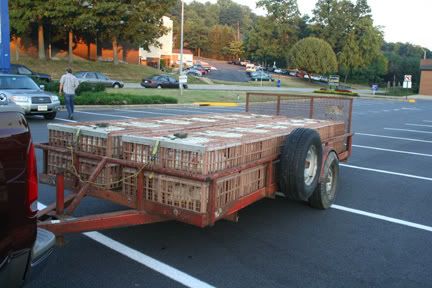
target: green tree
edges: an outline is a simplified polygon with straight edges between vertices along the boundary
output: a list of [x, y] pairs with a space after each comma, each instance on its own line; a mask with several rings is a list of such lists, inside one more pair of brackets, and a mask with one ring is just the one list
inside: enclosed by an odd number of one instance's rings
[[259, 0], [256, 5], [259, 7], [264, 8], [267, 12], [269, 16], [280, 23], [284, 23], [291, 22], [299, 17], [300, 13], [298, 7], [297, 0]]
[[77, 5], [76, 1], [68, 0], [47, 0], [51, 4], [47, 7], [47, 11], [50, 16], [52, 24], [62, 28], [68, 36], [68, 61], [70, 65], [73, 61], [73, 38], [74, 32], [80, 31], [83, 27], [84, 22], [82, 21], [83, 17], [82, 15], [86, 15], [84, 12], [85, 7], [82, 5]]
[[48, 10], [50, 3], [49, 1], [39, 0], [14, 0], [9, 2], [9, 6], [11, 22], [12, 33], [17, 35], [21, 35], [29, 29], [29, 25], [33, 24], [37, 24], [38, 46], [38, 57], [41, 61], [46, 59], [45, 51], [45, 47], [44, 26], [50, 21], [50, 16]]
[[222, 50], [224, 55], [228, 56], [231, 59], [235, 59], [237, 60], [244, 54], [243, 43], [242, 41], [231, 41], [228, 46], [223, 48]]
[[344, 71], [345, 77], [345, 83], [346, 83], [348, 76], [352, 70], [362, 67], [364, 63], [359, 46], [358, 45], [355, 33], [350, 33], [346, 42], [339, 56], [339, 61], [340, 69]]
[[209, 47], [209, 55], [215, 58], [223, 58], [223, 54], [222, 52], [223, 48], [229, 46], [230, 43], [235, 40], [236, 36], [235, 35], [235, 31], [233, 28], [226, 25], [214, 25], [210, 30], [208, 35]]
[[337, 70], [337, 60], [336, 56], [331, 47], [326, 41], [313, 37], [308, 37], [297, 42], [292, 48], [289, 55], [289, 61], [291, 65], [296, 67], [299, 69], [305, 71], [309, 75], [309, 79], [311, 79], [310, 74], [312, 73], [325, 74], [331, 73]]

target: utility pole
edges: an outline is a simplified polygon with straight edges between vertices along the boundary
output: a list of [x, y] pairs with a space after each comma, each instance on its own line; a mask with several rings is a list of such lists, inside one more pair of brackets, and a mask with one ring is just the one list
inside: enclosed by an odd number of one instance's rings
[[8, 73], [10, 69], [10, 32], [9, 23], [8, 4], [8, 0], [2, 0], [0, 6], [0, 63], [0, 72]]
[[179, 82], [179, 87], [181, 95], [183, 94], [183, 84], [180, 80], [183, 75], [183, 42], [184, 24], [184, 2], [183, 0], [179, 0], [181, 1], [181, 30], [180, 49], [180, 63]]
[[237, 23], [237, 41], [240, 41], [240, 24], [238, 20]]

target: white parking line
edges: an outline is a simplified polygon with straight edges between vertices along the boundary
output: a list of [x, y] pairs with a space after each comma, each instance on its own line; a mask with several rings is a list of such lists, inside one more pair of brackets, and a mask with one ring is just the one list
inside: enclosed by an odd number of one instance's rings
[[408, 151], [397, 150], [381, 148], [377, 147], [368, 146], [358, 145], [354, 145], [353, 143], [352, 147], [359, 148], [374, 150], [381, 151], [398, 153], [403, 154], [413, 155], [417, 156], [432, 157], [432, 154], [428, 154], [412, 152]]
[[423, 122], [432, 123], [432, 120], [423, 120]]
[[[333, 204], [331, 208], [348, 212], [381, 220], [389, 222], [406, 226], [432, 232], [432, 227], [421, 224], [416, 223], [399, 219], [386, 216], [361, 210], [351, 208], [339, 205]], [[280, 192], [277, 192], [276, 195], [285, 198], [284, 194]]]
[[432, 128], [432, 125], [418, 124], [407, 123], [404, 125], [410, 126], [425, 127], [427, 127]]
[[367, 136], [371, 137], [384, 138], [400, 140], [410, 141], [415, 142], [428, 143], [432, 143], [432, 141], [420, 139], [410, 138], [398, 137], [390, 136], [380, 135], [365, 133], [355, 133], [356, 136]]
[[414, 130], [408, 129], [392, 128], [383, 128], [386, 130], [398, 131], [407, 132], [417, 133], [426, 134], [432, 134], [432, 132], [430, 131]]
[[188, 287], [205, 288], [209, 288], [213, 286], [200, 280], [177, 269], [153, 258], [142, 253], [123, 244], [108, 237], [98, 232], [85, 232], [84, 235], [97, 242], [129, 258], [153, 270], [158, 272], [163, 275]]
[[78, 121], [67, 119], [65, 119], [57, 117], [56, 116], [55, 120], [64, 121], [64, 122], [77, 123]]
[[[188, 287], [195, 288], [213, 288], [215, 287], [177, 269], [153, 258], [127, 246], [102, 234], [98, 232], [86, 232], [82, 234], [91, 239], [117, 252], [163, 275]], [[47, 206], [37, 201], [37, 206], [39, 210], [46, 208]]]
[[114, 110], [122, 112], [126, 112], [139, 113], [148, 114], [165, 115], [176, 116], [180, 116], [182, 115], [172, 113], [158, 112], [141, 111], [139, 110], [123, 109], [114, 109]]
[[377, 219], [402, 225], [427, 231], [432, 233], [432, 227], [407, 221], [385, 216], [383, 215], [372, 213], [360, 210], [350, 208], [338, 205], [332, 205], [331, 207], [334, 209], [340, 210], [352, 213], [369, 217]]
[[91, 112], [77, 111], [74, 113], [79, 113], [93, 115], [104, 116], [113, 117], [117, 117], [131, 119], [136, 119], [136, 117], [132, 117], [119, 115], [109, 114], [99, 113]]
[[397, 172], [390, 171], [365, 167], [356, 166], [347, 164], [340, 163], [340, 166], [354, 169], [367, 171], [380, 173], [385, 174], [393, 175], [398, 176], [417, 179], [421, 180], [432, 181], [432, 178], [414, 175], [410, 174], [406, 174]]

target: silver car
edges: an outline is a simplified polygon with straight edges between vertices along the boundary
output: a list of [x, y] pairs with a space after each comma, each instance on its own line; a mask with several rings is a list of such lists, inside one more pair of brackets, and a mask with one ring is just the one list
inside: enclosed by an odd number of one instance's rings
[[46, 119], [50, 120], [55, 118], [57, 111], [61, 109], [59, 97], [51, 93], [45, 91], [35, 83], [32, 79], [27, 76], [20, 75], [0, 74], [0, 98], [6, 97], [8, 100], [15, 103], [21, 107], [26, 115], [42, 115]]
[[111, 79], [105, 75], [99, 72], [98, 72], [81, 71], [74, 74], [78, 79], [80, 83], [83, 82], [87, 82], [93, 84], [102, 84], [106, 87], [111, 88], [122, 88], [124, 87], [124, 83], [122, 81], [116, 80]]

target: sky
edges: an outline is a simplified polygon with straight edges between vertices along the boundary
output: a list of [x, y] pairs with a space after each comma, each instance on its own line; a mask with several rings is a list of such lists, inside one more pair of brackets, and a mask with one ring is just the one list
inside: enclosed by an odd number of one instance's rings
[[[407, 42], [424, 47], [432, 50], [432, 0], [369, 0], [368, 2], [372, 10], [375, 25], [382, 26], [384, 33], [384, 37], [387, 42]], [[298, 0], [299, 9], [302, 14], [307, 14], [312, 15], [312, 11], [317, 0]], [[260, 15], [266, 14], [263, 10], [256, 9], [256, 0], [232, 0], [243, 5], [249, 6], [254, 12]], [[198, 0], [198, 2], [206, 2], [206, 0]], [[209, 2], [216, 2], [216, 0], [212, 0]], [[192, 2], [190, 0], [186, 2]]]

